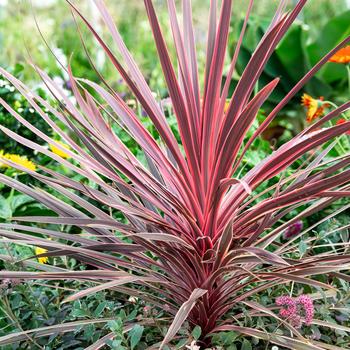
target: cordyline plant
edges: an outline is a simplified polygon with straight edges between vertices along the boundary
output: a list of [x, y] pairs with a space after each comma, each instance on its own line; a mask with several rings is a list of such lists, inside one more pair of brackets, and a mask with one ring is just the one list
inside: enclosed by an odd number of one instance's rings
[[[254, 89], [268, 59], [307, 1], [301, 0], [288, 12], [284, 11], [288, 1], [281, 1], [270, 25], [247, 65], [226, 107], [230, 82], [253, 3], [249, 1], [245, 19], [225, 81], [223, 74], [232, 8], [232, 0], [211, 1], [203, 87], [200, 86], [190, 0], [183, 0], [181, 28], [174, 0], [168, 0], [169, 17], [176, 51], [176, 62], [172, 62], [151, 0], [144, 1], [182, 142], [177, 142], [161, 106], [154, 96], [127, 48], [102, 0], [94, 1], [119, 53], [115, 54], [75, 5], [67, 0], [76, 16], [85, 23], [157, 130], [159, 138], [152, 137], [133, 109], [129, 107], [100, 75], [102, 86], [87, 80], [75, 78], [68, 67], [75, 105], [43, 70], [33, 66], [59, 103], [57, 110], [2, 68], [2, 73], [20, 92], [69, 148], [35, 128], [24, 119], [2, 99], [1, 104], [20, 122], [46, 142], [55, 146], [70, 158], [63, 157], [1, 126], [3, 132], [20, 143], [51, 158], [87, 180], [84, 184], [49, 168], [42, 167], [36, 172], [4, 159], [5, 163], [29, 174], [44, 184], [42, 189], [32, 187], [0, 174], [1, 182], [34, 198], [57, 213], [57, 217], [20, 217], [16, 221], [65, 225], [74, 225], [81, 228], [85, 234], [77, 235], [15, 223], [0, 224], [3, 242], [36, 246], [48, 251], [40, 256], [70, 256], [94, 268], [86, 271], [69, 271], [36, 263], [45, 272], [21, 271], [0, 271], [1, 278], [38, 279], [80, 279], [97, 285], [70, 295], [68, 302], [102, 290], [110, 289], [138, 297], [166, 311], [173, 319], [163, 341], [158, 347], [163, 348], [186, 323], [191, 328], [198, 324], [202, 331], [199, 344], [209, 346], [214, 332], [231, 330], [266, 340], [290, 349], [329, 349], [328, 345], [304, 338], [300, 332], [270, 309], [251, 301], [256, 294], [280, 284], [306, 285], [317, 288], [335, 288], [333, 278], [350, 279], [343, 271], [350, 267], [350, 256], [343, 248], [316, 255], [296, 256], [300, 234], [283, 244], [279, 238], [290, 225], [326, 207], [339, 198], [350, 195], [350, 155], [344, 155], [331, 161], [324, 160], [333, 143], [325, 149], [321, 146], [350, 130], [350, 122], [328, 127], [324, 125], [349, 108], [349, 101], [335, 109], [270, 154], [249, 171], [244, 171], [242, 161], [249, 148], [286, 104], [340, 48], [350, 41], [349, 36], [321, 59], [279, 103], [251, 135], [247, 136], [260, 108], [279, 82], [278, 77], [254, 93]], [[254, 317], [263, 315], [277, 319], [288, 331], [286, 335], [245, 327], [239, 322], [247, 313]], [[111, 129], [114, 122], [126, 130], [143, 151], [146, 162], [139, 161]], [[1, 338], [0, 344], [21, 340], [28, 334], [18, 333]], [[263, 192], [256, 191], [258, 186], [277, 176], [280, 180]], [[300, 213], [281, 224], [281, 220], [294, 208]], [[50, 334], [51, 327], [32, 334], [37, 336]], [[55, 328], [52, 332], [71, 330], [75, 325]], [[318, 275], [331, 275], [327, 283], [321, 282]], [[123, 214], [123, 220], [114, 218], [116, 213]], [[228, 316], [232, 310], [238, 310], [233, 318]], [[243, 305], [247, 312], [243, 313], [238, 305]], [[112, 332], [103, 339], [114, 338]], [[92, 348], [103, 346], [102, 340]], [[297, 160], [303, 160], [296, 169]]]

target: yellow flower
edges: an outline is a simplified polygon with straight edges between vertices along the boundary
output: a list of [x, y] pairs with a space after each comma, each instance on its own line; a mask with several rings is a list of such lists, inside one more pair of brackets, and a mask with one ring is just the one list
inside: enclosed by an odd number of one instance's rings
[[[15, 163], [32, 171], [36, 171], [36, 165], [25, 156], [21, 156], [16, 154], [8, 154], [10, 153], [4, 154], [3, 151], [0, 151], [0, 158], [9, 160]], [[7, 164], [0, 162], [0, 167], [10, 168], [8, 167], [11, 167]]]
[[[45, 249], [40, 247], [36, 247], [35, 250], [35, 254], [38, 255], [46, 253], [48, 251]], [[38, 259], [39, 263], [44, 264], [48, 262], [48, 257], [38, 257]]]
[[226, 100], [225, 103], [224, 110], [224, 114], [226, 114], [229, 108], [230, 103], [231, 101], [230, 100]]
[[302, 105], [306, 107], [307, 111], [307, 122], [311, 122], [316, 119], [324, 115], [325, 109], [325, 108], [329, 107], [329, 105], [323, 102], [323, 97], [318, 98], [320, 99], [315, 99], [309, 95], [305, 93], [304, 93], [302, 97]]
[[[49, 146], [52, 152], [61, 157], [65, 159], [70, 158], [69, 154], [68, 154], [60, 149], [54, 145], [53, 144], [49, 144]], [[62, 146], [64, 148], [68, 150], [70, 150], [70, 146], [58, 140], [55, 141]]]
[[346, 46], [335, 53], [329, 60], [331, 62], [346, 64], [349, 64], [350, 62], [350, 45], [348, 45]]
[[1, 162], [1, 160], [4, 156], [4, 151], [2, 150], [0, 150], [0, 167], [5, 167], [5, 164]]

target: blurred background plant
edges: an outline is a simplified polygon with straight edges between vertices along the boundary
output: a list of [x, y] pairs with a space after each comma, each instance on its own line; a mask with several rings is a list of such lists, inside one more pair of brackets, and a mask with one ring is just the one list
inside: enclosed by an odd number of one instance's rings
[[[113, 68], [98, 45], [82, 25], [77, 31], [75, 22], [64, 0], [31, 1], [15, 1], [1, 0], [0, 5], [0, 66], [7, 68], [12, 67], [27, 82], [31, 82], [32, 86], [43, 89], [40, 79], [32, 73], [27, 64], [29, 50], [32, 59], [38, 66], [42, 67], [62, 85], [69, 89], [68, 76], [57, 62], [56, 57], [65, 65], [70, 60], [75, 75], [99, 82], [99, 77], [92, 68], [88, 57], [81, 43], [80, 34], [84, 39], [86, 49], [97, 68], [110, 84], [126, 98], [128, 93], [113, 72]], [[282, 80], [263, 108], [267, 114], [273, 105], [327, 52], [350, 33], [350, 0], [319, 0], [311, 1], [280, 43], [265, 69], [260, 82], [261, 86], [278, 75]], [[142, 1], [117, 1], [107, 0], [106, 3], [112, 14], [127, 46], [134, 55], [153, 91], [162, 98], [166, 96], [159, 61], [154, 59], [157, 55], [147, 19], [144, 15]], [[306, 85], [304, 91], [316, 98], [322, 97], [337, 104], [343, 103], [349, 92], [346, 65], [329, 63]], [[237, 64], [237, 68], [231, 86], [232, 91], [248, 60], [252, 53], [252, 49], [261, 38], [269, 22], [270, 17], [277, 5], [277, 0], [260, 0], [255, 4]], [[305, 127], [305, 114], [300, 102], [302, 93], [299, 93], [288, 105], [265, 133], [266, 139], [284, 142]], [[199, 50], [199, 67], [204, 67], [205, 47], [205, 29], [207, 20], [206, 10], [210, 1], [193, 0], [197, 45], [203, 50]], [[247, 0], [235, 1], [231, 26], [230, 43], [230, 53], [232, 54], [243, 19]], [[103, 32], [104, 28], [100, 24], [91, 0], [87, 0], [79, 4], [84, 12], [90, 14], [93, 25]], [[165, 1], [158, 1], [157, 6], [161, 24], [166, 29], [168, 25], [166, 5]], [[8, 99], [12, 93], [1, 86], [0, 93], [9, 93]], [[171, 42], [171, 32], [165, 29], [166, 38]], [[42, 34], [52, 50], [53, 54], [47, 49]], [[14, 103], [17, 94], [12, 94]], [[17, 105], [25, 101], [18, 101]], [[36, 22], [40, 29], [39, 33]]]
[[[350, 34], [350, 12], [349, 1], [311, 1], [280, 43], [266, 66], [259, 82], [263, 85], [278, 75], [281, 79], [281, 82], [272, 94], [264, 107], [267, 113], [307, 72], [317, 62], [337, 43]], [[300, 105], [301, 97], [304, 91], [318, 99], [321, 95], [324, 100], [330, 100], [338, 104], [345, 102], [349, 95], [349, 78], [348, 69], [345, 64], [329, 63], [318, 72], [305, 86], [302, 92], [294, 97], [269, 127], [265, 134], [267, 138], [279, 139], [283, 142], [290, 138], [290, 133], [294, 135], [304, 128], [305, 124], [304, 112]], [[266, 30], [268, 23], [264, 18], [257, 14], [251, 18], [248, 25], [247, 34], [244, 39], [242, 50], [237, 63], [237, 74], [231, 85], [232, 92], [252, 53], [252, 49], [261, 38]], [[239, 33], [240, 21], [232, 22], [232, 29], [234, 33]], [[231, 44], [231, 56], [238, 36], [233, 34]]]
[[[25, 119], [34, 124], [39, 129], [48, 135], [51, 131], [49, 127], [29, 104], [15, 89], [6, 79], [0, 79], [0, 97], [6, 101], [14, 110], [24, 115]], [[16, 119], [1, 106], [0, 107], [0, 124], [6, 126], [20, 135], [29, 139], [30, 140], [35, 140], [36, 136], [30, 131], [17, 122]], [[6, 153], [13, 153], [21, 155], [25, 155], [32, 158], [34, 155], [33, 151], [29, 148], [25, 147], [10, 139], [3, 134], [0, 134], [0, 150]], [[21, 78], [23, 74], [23, 66], [20, 64], [16, 64], [12, 70], [13, 73], [16, 77]], [[47, 95], [43, 89], [37, 89], [37, 91], [42, 98], [47, 98]]]

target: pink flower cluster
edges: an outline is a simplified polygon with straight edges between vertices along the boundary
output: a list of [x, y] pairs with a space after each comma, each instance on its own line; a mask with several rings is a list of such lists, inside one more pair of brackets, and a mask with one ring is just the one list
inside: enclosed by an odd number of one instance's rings
[[287, 319], [293, 327], [300, 328], [302, 324], [302, 317], [304, 317], [305, 324], [310, 325], [312, 322], [314, 315], [314, 308], [312, 299], [306, 295], [301, 295], [295, 299], [289, 296], [281, 296], [276, 299], [276, 305], [282, 306], [279, 313], [282, 318]]

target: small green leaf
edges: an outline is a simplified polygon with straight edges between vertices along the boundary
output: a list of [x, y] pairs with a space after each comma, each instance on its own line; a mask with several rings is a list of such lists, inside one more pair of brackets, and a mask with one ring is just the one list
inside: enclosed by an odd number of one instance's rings
[[183, 339], [180, 340], [176, 345], [176, 349], [183, 349], [186, 344], [188, 343], [188, 339], [183, 338]]
[[105, 308], [107, 304], [106, 300], [105, 302], [100, 303], [97, 307], [94, 312], [94, 316], [97, 317], [99, 317], [101, 315]]
[[5, 198], [2, 196], [0, 196], [0, 218], [4, 219], [8, 219], [11, 218], [12, 214], [12, 211], [9, 203], [6, 198]]
[[128, 321], [132, 321], [137, 317], [138, 311], [136, 308], [135, 310], [134, 310], [129, 314], [127, 316], [125, 320], [125, 321], [130, 322]]
[[108, 340], [107, 339], [106, 344], [110, 346], [111, 349], [115, 350], [119, 349], [118, 350], [126, 349], [121, 345], [122, 341], [123, 340]]
[[306, 241], [301, 240], [299, 243], [299, 251], [301, 255], [304, 255], [308, 249], [308, 247], [307, 243], [304, 242]]
[[118, 314], [118, 316], [121, 320], [125, 320], [127, 317], [126, 313], [124, 309], [121, 309]]
[[236, 332], [232, 331], [228, 332], [224, 332], [220, 333], [221, 337], [220, 336], [222, 343], [223, 341], [223, 345], [232, 345], [236, 338], [237, 338], [238, 334]]
[[87, 312], [83, 309], [76, 308], [78, 309], [73, 309], [72, 312], [72, 316], [75, 317], [84, 317], [89, 316], [88, 312]]
[[17, 309], [19, 307], [22, 300], [22, 298], [20, 294], [15, 294], [11, 301], [11, 305], [12, 309]]
[[192, 332], [192, 335], [195, 340], [198, 340], [200, 338], [202, 331], [201, 332], [201, 327], [199, 326], [195, 326], [195, 327]]
[[241, 347], [241, 350], [252, 350], [252, 346], [250, 342], [246, 339], [244, 339]]
[[17, 195], [12, 198], [10, 205], [12, 209], [12, 211], [14, 211], [19, 207], [24, 204], [29, 203], [27, 202], [32, 202], [33, 200], [32, 198], [26, 195]]
[[84, 329], [84, 337], [89, 340], [91, 340], [94, 334], [95, 330], [95, 326], [92, 324], [87, 325]]
[[140, 341], [144, 330], [144, 327], [137, 324], [131, 329], [131, 330], [129, 334], [130, 338], [130, 344], [131, 350], [133, 350]]
[[227, 350], [237, 350], [237, 346], [234, 344], [233, 344], [229, 346], [228, 345]]

